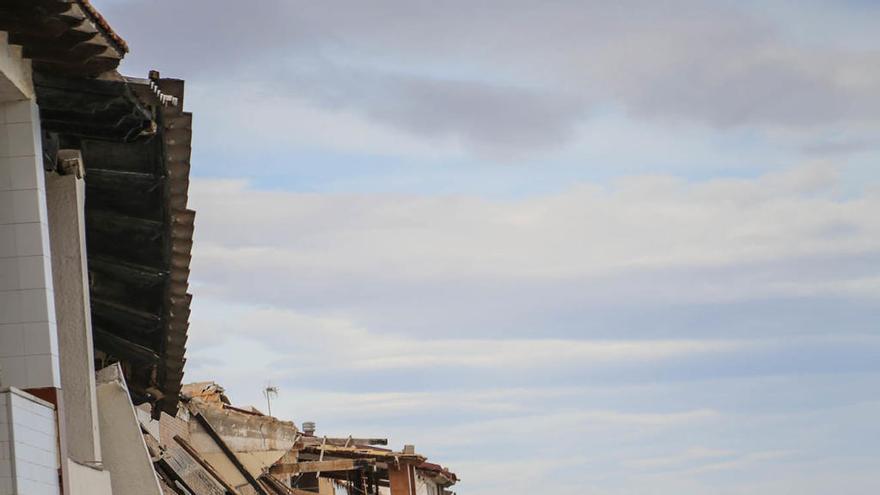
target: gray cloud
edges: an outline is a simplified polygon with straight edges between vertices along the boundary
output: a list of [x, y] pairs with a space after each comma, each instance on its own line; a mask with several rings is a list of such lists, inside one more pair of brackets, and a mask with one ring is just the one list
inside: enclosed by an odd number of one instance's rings
[[808, 154], [823, 156], [844, 156], [852, 154], [875, 152], [880, 149], [880, 140], [873, 138], [857, 138], [853, 139], [827, 139], [823, 141], [811, 142], [803, 147], [803, 151]]
[[[815, 42], [813, 46], [788, 38], [785, 26], [753, 9], [683, 0], [672, 2], [544, 2], [539, 9], [527, 1], [495, 3], [451, 2], [287, 2], [276, 0], [252, 3], [244, 10], [238, 2], [127, 2], [107, 5], [108, 15], [136, 49], [128, 66], [142, 70], [141, 61], [153, 61], [169, 72], [209, 86], [211, 77], [241, 81], [243, 91], [265, 90], [314, 100], [317, 105], [332, 104], [415, 134], [451, 136], [480, 151], [513, 147], [542, 149], [570, 140], [575, 124], [590, 116], [585, 101], [621, 106], [634, 116], [697, 122], [721, 128], [752, 125], [810, 128], [838, 123], [879, 123], [880, 105], [875, 95], [880, 79], [878, 54]], [[786, 22], [798, 23], [794, 14]]]
[[324, 106], [334, 109], [354, 108], [379, 122], [428, 137], [453, 138], [475, 149], [497, 154], [514, 154], [518, 151], [562, 145], [573, 137], [575, 124], [586, 114], [586, 105], [581, 97], [545, 90], [465, 80], [448, 80], [418, 76], [374, 72], [368, 70], [325, 65], [319, 69], [305, 70], [288, 67], [275, 86], [282, 92], [290, 88]]

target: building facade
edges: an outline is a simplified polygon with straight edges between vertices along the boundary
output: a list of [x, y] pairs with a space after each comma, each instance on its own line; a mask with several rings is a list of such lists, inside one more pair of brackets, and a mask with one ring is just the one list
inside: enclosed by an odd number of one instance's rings
[[176, 414], [183, 373], [184, 348], [191, 296], [186, 292], [194, 213], [186, 208], [189, 170], [191, 115], [183, 111], [183, 81], [158, 77], [128, 78], [115, 71], [128, 47], [87, 0], [4, 0], [0, 2], [0, 495], [69, 493], [108, 494], [125, 479], [147, 478], [145, 493], [161, 493], [145, 445], [133, 451], [140, 462], [119, 460], [133, 450], [121, 440], [132, 437], [142, 443], [134, 405], [146, 404], [153, 415]]

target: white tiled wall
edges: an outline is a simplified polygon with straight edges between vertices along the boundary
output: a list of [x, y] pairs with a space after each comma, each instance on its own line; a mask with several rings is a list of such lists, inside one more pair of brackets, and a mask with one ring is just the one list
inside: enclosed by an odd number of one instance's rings
[[57, 442], [55, 412], [53, 406], [16, 390], [0, 389], [0, 495], [56, 495], [60, 493], [58, 472], [59, 458]]
[[44, 177], [40, 139], [38, 109], [31, 100], [0, 103], [0, 386], [14, 386], [20, 388], [59, 387], [58, 350], [47, 219]]
[[9, 400], [8, 393], [0, 393], [0, 495], [9, 495], [13, 493], [13, 488], [12, 453], [10, 441], [10, 429], [8, 417]]

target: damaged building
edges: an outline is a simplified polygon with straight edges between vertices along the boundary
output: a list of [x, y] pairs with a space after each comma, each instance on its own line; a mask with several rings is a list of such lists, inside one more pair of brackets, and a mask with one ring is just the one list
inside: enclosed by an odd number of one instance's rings
[[176, 413], [182, 380], [190, 298], [187, 292], [194, 213], [187, 209], [191, 124], [191, 115], [184, 111], [184, 82], [151, 74], [141, 78], [124, 77], [116, 69], [129, 48], [87, 0], [1, 0], [0, 5], [0, 388], [0, 494], [120, 493], [114, 472], [126, 473], [127, 427], [134, 425], [133, 405], [146, 404], [152, 416]]
[[145, 438], [166, 494], [177, 493], [172, 487], [180, 485], [189, 493], [223, 494], [298, 495], [312, 494], [331, 495], [450, 495], [449, 488], [458, 481], [454, 473], [416, 453], [414, 446], [404, 446], [400, 452], [387, 449], [388, 440], [384, 438], [329, 437], [316, 435], [314, 423], [305, 422], [301, 431], [292, 423], [267, 415], [252, 407], [233, 407], [220, 385], [208, 381], [184, 386], [181, 406], [176, 417], [164, 414], [157, 420], [152, 420], [145, 407], [138, 408]]
[[185, 110], [184, 82], [153, 72], [130, 78], [117, 70], [129, 46], [87, 0], [0, 0], [0, 495], [166, 495], [350, 493], [405, 495], [442, 495], [457, 481], [454, 474], [406, 447], [399, 451], [386, 450], [384, 439], [322, 437], [251, 408], [233, 407], [221, 388], [210, 382], [182, 386], [191, 298], [188, 285], [195, 212], [187, 208], [193, 116]]

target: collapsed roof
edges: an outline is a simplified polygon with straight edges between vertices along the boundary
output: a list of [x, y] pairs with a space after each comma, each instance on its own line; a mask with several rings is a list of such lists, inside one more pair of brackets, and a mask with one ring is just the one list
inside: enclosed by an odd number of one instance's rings
[[[169, 448], [178, 467], [157, 464], [157, 471], [170, 480], [182, 478], [193, 469], [182, 465], [196, 463], [213, 472], [212, 476], [220, 484], [238, 492], [274, 495], [307, 495], [313, 493], [325, 493], [331, 485], [339, 493], [375, 495], [390, 489], [391, 495], [414, 495], [416, 479], [436, 487], [429, 493], [450, 494], [449, 488], [458, 481], [456, 474], [439, 464], [429, 462], [410, 445], [398, 451], [378, 446], [389, 444], [386, 438], [325, 437], [312, 436], [312, 427], [301, 433], [293, 423], [264, 414], [249, 406], [233, 406], [221, 386], [213, 382], [200, 382], [182, 386], [182, 399], [185, 405], [175, 419], [163, 414], [159, 424], [179, 434], [170, 439], [163, 433], [167, 444], [175, 444], [183, 448], [193, 461], [188, 463], [172, 452], [176, 445]], [[195, 489], [191, 493], [214, 493]], [[181, 428], [180, 423], [187, 423], [189, 427]]]

